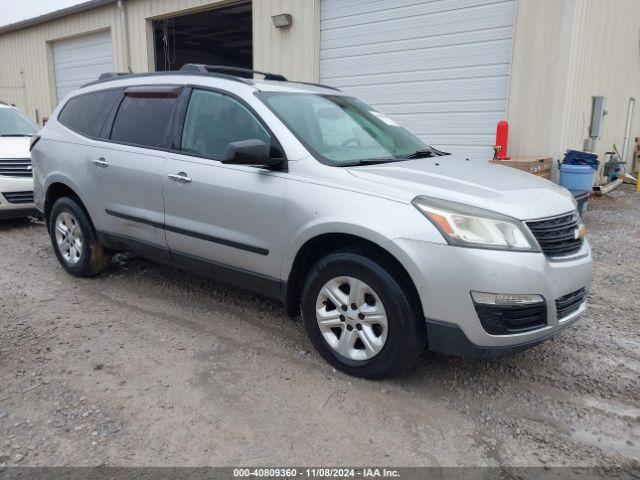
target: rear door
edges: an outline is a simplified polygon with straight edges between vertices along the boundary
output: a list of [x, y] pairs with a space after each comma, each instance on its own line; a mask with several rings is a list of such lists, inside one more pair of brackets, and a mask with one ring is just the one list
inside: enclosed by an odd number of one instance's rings
[[275, 286], [280, 276], [283, 213], [286, 173], [252, 166], [224, 165], [219, 161], [229, 143], [256, 138], [276, 146], [277, 141], [253, 111], [240, 100], [223, 92], [194, 88], [186, 110], [180, 142], [181, 151], [170, 153], [165, 164], [164, 189], [166, 238], [172, 255], [183, 262], [199, 263], [232, 282], [234, 274], [253, 273], [265, 280], [265, 285]]
[[113, 116], [113, 120], [107, 124], [105, 136], [108, 140], [96, 142], [92, 160], [95, 182], [95, 192], [102, 201], [101, 224], [105, 231], [133, 251], [141, 249], [151, 250], [155, 254], [169, 258], [164, 231], [164, 211], [162, 189], [162, 179], [169, 135], [174, 111], [181, 88], [170, 86], [132, 87], [125, 90], [123, 98]]

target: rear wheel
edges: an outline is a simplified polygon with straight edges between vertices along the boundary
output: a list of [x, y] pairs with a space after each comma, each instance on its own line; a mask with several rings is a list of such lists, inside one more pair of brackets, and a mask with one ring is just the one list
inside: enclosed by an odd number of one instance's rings
[[86, 212], [74, 198], [62, 197], [55, 202], [51, 210], [49, 225], [52, 244], [56, 256], [64, 269], [73, 276], [86, 277], [94, 276], [103, 272], [109, 264], [110, 257], [98, 239]]
[[305, 328], [315, 348], [333, 366], [351, 375], [373, 379], [379, 379], [394, 375], [411, 365], [423, 350], [426, 339], [424, 321], [400, 282], [380, 264], [359, 253], [345, 252], [330, 255], [320, 260], [310, 271], [305, 281], [301, 306]]

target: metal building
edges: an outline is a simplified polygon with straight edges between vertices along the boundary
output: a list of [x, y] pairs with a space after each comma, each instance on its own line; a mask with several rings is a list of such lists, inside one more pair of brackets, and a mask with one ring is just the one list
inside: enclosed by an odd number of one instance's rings
[[604, 132], [596, 144], [599, 154], [611, 149], [614, 144], [630, 158], [632, 137], [640, 136], [640, 110], [634, 103], [640, 96], [640, 3], [636, 0], [392, 0], [90, 0], [70, 8], [0, 28], [0, 99], [15, 104], [42, 123], [66, 94], [104, 71], [141, 72], [178, 69], [184, 63], [226, 64], [281, 73], [294, 80], [327, 82], [363, 99], [439, 148], [491, 156], [497, 122], [506, 118], [511, 123], [511, 154], [560, 156], [566, 148], [581, 148], [589, 133], [593, 96], [606, 96], [608, 106]]

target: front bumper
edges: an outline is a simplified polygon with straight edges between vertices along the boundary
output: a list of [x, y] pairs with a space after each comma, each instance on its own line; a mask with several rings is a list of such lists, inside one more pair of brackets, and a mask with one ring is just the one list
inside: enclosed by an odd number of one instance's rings
[[29, 208], [5, 209], [0, 207], [0, 220], [5, 220], [21, 218], [30, 217], [40, 217], [41, 215], [39, 211], [35, 207]]
[[33, 192], [33, 179], [28, 177], [6, 177], [0, 176], [0, 220], [24, 217], [39, 214], [33, 202], [23, 203], [20, 195], [17, 195], [19, 199], [17, 201], [11, 194], [19, 194], [23, 192]]
[[[586, 309], [586, 301], [564, 318], [558, 318], [555, 300], [583, 288], [589, 290], [592, 274], [592, 259], [589, 244], [585, 241], [580, 251], [571, 257], [562, 261], [551, 261], [541, 253], [517, 252], [464, 248], [405, 239], [399, 239], [394, 242], [401, 252], [395, 252], [410, 273], [419, 294], [427, 324], [429, 349], [440, 352], [468, 356], [490, 357], [522, 350], [547, 340], [574, 323]], [[532, 331], [508, 335], [490, 335], [482, 326], [470, 295], [471, 291], [512, 294], [536, 294], [544, 297], [547, 311], [547, 325]]]
[[558, 327], [547, 331], [547, 335], [524, 342], [512, 345], [487, 347], [476, 345], [469, 340], [459, 326], [449, 323], [427, 320], [427, 348], [431, 351], [444, 354], [468, 358], [479, 358], [488, 359], [497, 358], [521, 352], [552, 338], [575, 323], [586, 309], [586, 304], [583, 304], [578, 311], [564, 319]]

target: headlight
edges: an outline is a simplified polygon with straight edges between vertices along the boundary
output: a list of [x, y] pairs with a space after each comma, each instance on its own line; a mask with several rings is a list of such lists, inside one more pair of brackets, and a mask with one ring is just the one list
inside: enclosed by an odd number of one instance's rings
[[481, 209], [451, 202], [419, 196], [412, 201], [414, 206], [430, 220], [442, 234], [449, 244], [466, 247], [521, 251], [540, 251], [536, 240], [522, 223], [515, 219], [499, 214]]

